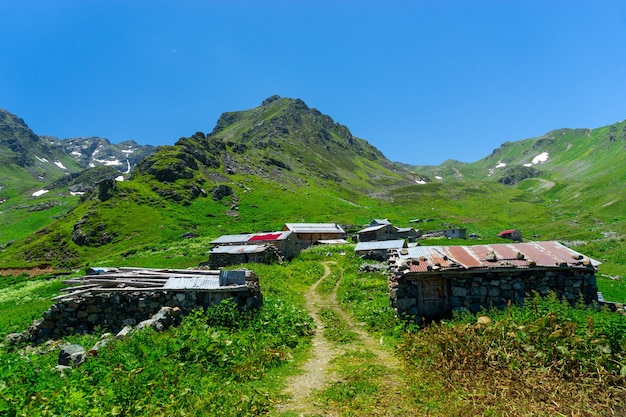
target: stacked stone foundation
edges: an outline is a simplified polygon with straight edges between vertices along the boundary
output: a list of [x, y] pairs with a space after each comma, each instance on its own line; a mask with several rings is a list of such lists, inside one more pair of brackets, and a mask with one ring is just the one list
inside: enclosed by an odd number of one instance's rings
[[125, 326], [134, 326], [156, 314], [163, 307], [178, 307], [184, 315], [198, 309], [203, 309], [218, 304], [223, 300], [231, 299], [243, 310], [253, 310], [259, 308], [262, 304], [263, 300], [258, 284], [254, 284], [245, 289], [239, 288], [235, 290], [221, 289], [217, 291], [172, 291], [128, 292], [120, 291], [91, 294], [80, 296], [54, 304], [44, 313], [42, 318], [36, 321], [25, 332], [29, 341], [38, 344], [49, 339], [57, 339], [68, 335], [90, 333], [95, 330], [117, 332]]
[[[435, 276], [442, 277], [447, 287], [443, 292], [447, 294], [443, 303], [444, 307], [440, 317], [444, 317], [455, 311], [467, 311], [474, 313], [486, 308], [503, 308], [510, 304], [523, 305], [526, 299], [536, 293], [546, 297], [552, 291], [561, 299], [573, 305], [581, 301], [588, 305], [598, 302], [598, 291], [594, 269], [566, 269], [561, 268], [553, 270], [539, 269], [535, 270], [489, 271], [438, 272]], [[434, 276], [436, 274], [422, 273], [403, 274], [393, 273], [389, 281], [389, 285], [391, 304], [400, 316], [419, 319], [419, 280]]]

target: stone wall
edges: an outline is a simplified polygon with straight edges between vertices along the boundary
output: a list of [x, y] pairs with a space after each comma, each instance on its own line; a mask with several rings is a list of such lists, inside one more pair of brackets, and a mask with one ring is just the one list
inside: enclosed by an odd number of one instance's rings
[[69, 300], [63, 300], [53, 305], [43, 314], [43, 318], [36, 321], [24, 333], [27, 341], [38, 344], [49, 339], [56, 339], [73, 334], [90, 333], [97, 327], [104, 331], [118, 332], [125, 326], [134, 326], [143, 321], [149, 319], [163, 307], [178, 307], [184, 315], [196, 309], [202, 309], [221, 302], [226, 299], [233, 299], [241, 309], [256, 309], [262, 305], [262, 297], [258, 283], [258, 278], [254, 277], [254, 281], [247, 281], [247, 288], [236, 287], [230, 290], [226, 287], [213, 291], [181, 290], [128, 292], [122, 291], [95, 293], [77, 296]]
[[[264, 250], [259, 252], [247, 253], [220, 253], [210, 252], [208, 266], [212, 269], [217, 269], [230, 266], [251, 263], [271, 264], [280, 261], [280, 256], [278, 250], [273, 246], [265, 243]], [[233, 248], [237, 248], [237, 244], [229, 247]]]
[[442, 289], [443, 299], [441, 306], [441, 317], [448, 315], [453, 311], [468, 311], [475, 313], [484, 308], [495, 307], [499, 308], [506, 307], [508, 303], [522, 305], [525, 298], [535, 292], [544, 296], [554, 291], [560, 299], [564, 299], [573, 304], [582, 298], [587, 305], [598, 301], [595, 272], [594, 268], [559, 268], [557, 269], [527, 269], [479, 271], [424, 273], [405, 273], [392, 272], [389, 283], [391, 303], [399, 315], [407, 315], [419, 319], [419, 314], [422, 309], [418, 306], [420, 281], [429, 277], [441, 277], [447, 288]]

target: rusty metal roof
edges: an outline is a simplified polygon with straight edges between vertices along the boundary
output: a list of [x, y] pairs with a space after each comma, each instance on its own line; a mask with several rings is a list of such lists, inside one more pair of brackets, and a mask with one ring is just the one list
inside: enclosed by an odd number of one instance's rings
[[585, 268], [591, 265], [596, 268], [600, 262], [585, 256], [555, 241], [464, 246], [418, 246], [398, 250], [398, 254], [401, 260], [407, 261], [410, 272], [423, 272], [439, 270], [497, 269], [502, 268], [531, 268], [535, 267], [554, 268], [558, 267]]

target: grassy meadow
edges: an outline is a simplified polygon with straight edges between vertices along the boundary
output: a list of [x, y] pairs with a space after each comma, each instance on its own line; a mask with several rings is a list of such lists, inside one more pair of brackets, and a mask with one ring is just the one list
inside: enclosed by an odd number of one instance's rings
[[[258, 274], [266, 303], [258, 312], [241, 314], [229, 302], [186, 317], [180, 326], [161, 333], [146, 329], [109, 343], [80, 367], [61, 371], [54, 370], [61, 342], [79, 343], [88, 348], [98, 341], [100, 334], [71, 336], [65, 340], [37, 347], [2, 347], [0, 351], [0, 414], [10, 416], [173, 415], [291, 416], [276, 407], [285, 400], [285, 382], [311, 354], [312, 320], [305, 312], [304, 292], [323, 275], [322, 263], [332, 262], [332, 271], [316, 288], [323, 298], [336, 294], [338, 305], [402, 363], [401, 377], [407, 392], [393, 393], [384, 388], [388, 377], [373, 354], [352, 347], [356, 330], [331, 308], [319, 311], [325, 326], [324, 337], [346, 349], [331, 364], [340, 381], [313, 393], [312, 400], [328, 414], [342, 416], [365, 415], [424, 415], [443, 416], [476, 415], [505, 416], [618, 415], [625, 410], [626, 346], [626, 318], [609, 312], [570, 307], [553, 298], [535, 298], [523, 308], [513, 307], [505, 311], [484, 311], [477, 315], [490, 317], [477, 322], [477, 316], [466, 315], [421, 329], [397, 319], [389, 304], [385, 274], [357, 272], [362, 260], [353, 255], [353, 245], [311, 248], [292, 261], [281, 265], [247, 265]], [[50, 305], [50, 298], [63, 287], [59, 278], [4, 277], [0, 304], [3, 312], [2, 335], [24, 328]], [[132, 260], [150, 262], [150, 256], [162, 258], [160, 250], [134, 253]], [[184, 267], [188, 258], [174, 255], [172, 248], [169, 267]], [[180, 253], [191, 249], [179, 247]]]

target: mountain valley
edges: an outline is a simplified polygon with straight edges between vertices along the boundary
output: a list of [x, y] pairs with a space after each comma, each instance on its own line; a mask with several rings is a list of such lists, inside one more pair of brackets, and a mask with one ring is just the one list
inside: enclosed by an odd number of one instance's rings
[[[389, 218], [401, 226], [408, 226], [411, 219], [431, 219], [433, 228], [459, 226], [489, 242], [497, 242], [498, 231], [517, 227], [529, 240], [557, 240], [575, 245], [604, 261], [607, 274], [621, 274], [625, 266], [622, 244], [625, 229], [623, 185], [626, 181], [626, 169], [622, 163], [626, 139], [626, 121], [595, 129], [559, 129], [537, 138], [505, 143], [491, 154], [472, 164], [449, 160], [439, 166], [411, 166], [389, 161], [381, 152], [317, 110], [309, 108], [302, 100], [271, 96], [258, 107], [248, 110], [223, 113], [212, 132], [197, 132], [169, 146], [141, 147], [130, 141], [113, 146], [104, 138], [60, 139], [34, 135], [18, 117], [3, 112], [0, 149], [3, 160], [0, 195], [3, 223], [0, 232], [0, 268], [53, 264], [59, 267], [75, 267], [96, 262], [126, 262], [128, 257], [150, 248], [183, 244], [191, 236], [210, 241], [221, 234], [276, 230], [287, 222], [337, 222], [353, 232], [373, 218]], [[202, 244], [183, 264], [189, 266], [206, 256]], [[71, 237], [78, 235], [90, 237], [77, 243]], [[124, 175], [125, 182], [113, 180]], [[85, 170], [98, 163], [102, 166]], [[49, 192], [35, 195], [41, 189]]]

